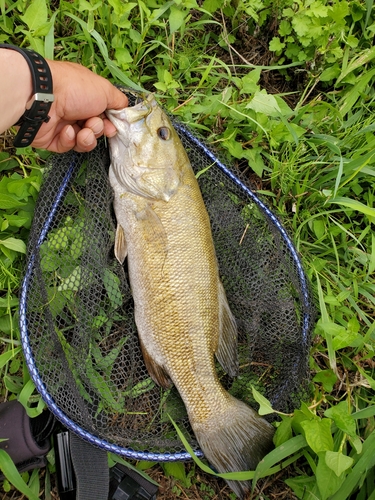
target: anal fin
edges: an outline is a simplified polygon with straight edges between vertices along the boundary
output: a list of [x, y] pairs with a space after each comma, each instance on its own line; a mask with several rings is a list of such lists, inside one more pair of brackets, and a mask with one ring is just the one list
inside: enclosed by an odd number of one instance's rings
[[218, 348], [216, 354], [217, 359], [225, 371], [232, 377], [238, 376], [238, 352], [237, 348], [238, 342], [238, 335], [236, 321], [229, 307], [224, 288], [221, 282], [219, 282], [219, 335]]

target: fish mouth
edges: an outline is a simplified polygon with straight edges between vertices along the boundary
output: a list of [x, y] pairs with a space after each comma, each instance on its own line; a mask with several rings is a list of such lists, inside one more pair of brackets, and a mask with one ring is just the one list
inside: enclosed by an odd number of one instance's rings
[[119, 110], [111, 109], [105, 111], [107, 118], [111, 121], [119, 132], [125, 123], [129, 125], [135, 123], [144, 119], [150, 114], [157, 105], [153, 94], [149, 94], [145, 99], [133, 106], [124, 108]]

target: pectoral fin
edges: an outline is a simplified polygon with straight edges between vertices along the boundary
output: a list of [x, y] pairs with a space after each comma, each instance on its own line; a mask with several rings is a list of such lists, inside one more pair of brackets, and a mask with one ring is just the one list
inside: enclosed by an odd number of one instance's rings
[[115, 239], [115, 243], [114, 250], [115, 256], [122, 265], [127, 255], [127, 245], [124, 231], [121, 225], [119, 223], [117, 226]]
[[219, 321], [219, 335], [218, 348], [216, 354], [217, 359], [225, 371], [232, 377], [236, 376], [238, 373], [238, 353], [237, 349], [238, 337], [236, 321], [229, 307], [224, 288], [221, 282], [219, 284], [219, 312], [220, 316]]
[[151, 204], [147, 204], [147, 206], [141, 211], [136, 214], [137, 222], [141, 229], [140, 234], [144, 245], [152, 248], [152, 253], [155, 268], [159, 265], [161, 270], [165, 262], [168, 252], [168, 239], [166, 231], [162, 222]]
[[155, 383], [164, 388], [168, 388], [172, 385], [172, 381], [163, 367], [156, 363], [140, 339], [140, 343], [145, 364], [149, 374]]

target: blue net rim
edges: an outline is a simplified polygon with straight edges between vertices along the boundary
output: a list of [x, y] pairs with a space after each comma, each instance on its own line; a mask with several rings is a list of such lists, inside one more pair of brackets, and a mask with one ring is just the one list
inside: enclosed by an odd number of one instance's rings
[[[53, 222], [56, 213], [65, 195], [74, 172], [83, 155], [75, 154], [73, 159], [56, 195], [49, 215], [40, 233], [36, 249], [31, 254], [26, 269], [20, 292], [19, 321], [22, 346], [30, 376], [46, 405], [58, 420], [70, 430], [84, 440], [97, 447], [129, 459], [162, 462], [184, 461], [191, 460], [191, 456], [188, 452], [160, 453], [134, 450], [116, 445], [96, 436], [79, 426], [58, 407], [49, 393], [40, 376], [30, 344], [29, 338], [27, 316], [27, 309], [29, 286], [33, 270], [36, 252], [45, 239]], [[252, 190], [247, 187], [242, 181], [219, 160], [213, 152], [209, 149], [183, 125], [175, 121], [173, 124], [179, 134], [186, 137], [212, 161], [221, 172], [237, 185], [258, 207], [280, 234], [292, 256], [300, 283], [303, 305], [301, 340], [305, 347], [309, 345], [309, 334], [313, 320], [313, 307], [311, 300], [308, 281], [297, 251], [294, 245], [282, 224], [273, 213]], [[198, 449], [193, 452], [199, 457], [203, 457], [203, 452]]]

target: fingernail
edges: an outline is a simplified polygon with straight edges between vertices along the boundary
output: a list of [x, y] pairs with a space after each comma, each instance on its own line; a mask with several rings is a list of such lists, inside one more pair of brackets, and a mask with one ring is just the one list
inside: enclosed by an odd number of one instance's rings
[[93, 133], [91, 133], [83, 140], [83, 144], [87, 146], [90, 146], [94, 144], [96, 140], [96, 139]]
[[99, 123], [98, 124], [98, 125], [92, 128], [92, 130], [95, 135], [100, 134], [102, 134], [104, 129], [103, 124], [103, 122]]
[[74, 140], [75, 138], [75, 132], [72, 126], [70, 124], [66, 129], [66, 135], [70, 141]]

